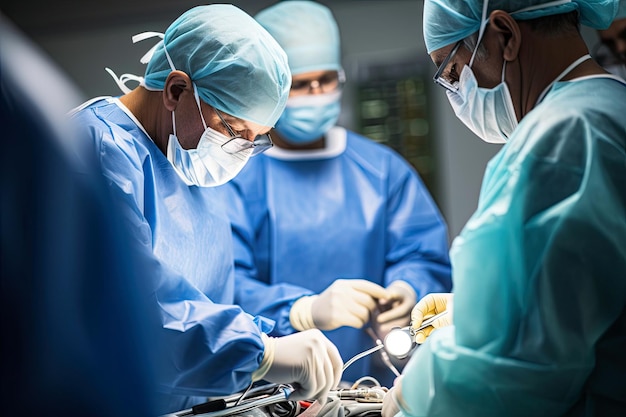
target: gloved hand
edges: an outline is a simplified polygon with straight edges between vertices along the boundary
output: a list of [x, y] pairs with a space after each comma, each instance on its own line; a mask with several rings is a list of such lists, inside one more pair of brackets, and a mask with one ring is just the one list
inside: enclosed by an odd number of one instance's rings
[[415, 306], [412, 310], [411, 315], [411, 328], [415, 330], [422, 324], [423, 320], [441, 312], [448, 310], [447, 314], [433, 322], [431, 326], [416, 332], [415, 339], [415, 343], [422, 344], [434, 329], [451, 325], [453, 321], [452, 313], [453, 309], [453, 293], [431, 293], [422, 298]]
[[262, 336], [265, 347], [264, 355], [259, 369], [253, 373], [252, 380], [256, 381], [261, 379], [276, 383], [292, 383], [297, 390], [288, 397], [293, 400], [312, 400], [317, 399], [324, 403], [330, 390], [338, 386], [342, 375], [343, 362], [337, 348], [318, 329], [313, 329], [278, 338], [269, 337], [263, 334]]
[[369, 281], [361, 279], [338, 279], [319, 295], [308, 296], [302, 297], [295, 302], [290, 311], [290, 321], [293, 327], [299, 330], [314, 328], [325, 330], [332, 330], [344, 326], [362, 328], [370, 319], [370, 314], [376, 308], [378, 299], [388, 298], [388, 292], [382, 287]]
[[401, 411], [400, 404], [404, 404], [403, 399], [402, 401], [401, 384], [402, 376], [396, 378], [394, 382], [394, 386], [387, 392], [383, 398], [383, 403], [381, 413], [381, 417], [394, 417], [397, 413]]
[[375, 320], [372, 320], [372, 326], [379, 337], [383, 339], [389, 331], [395, 327], [404, 327], [408, 325], [410, 320], [410, 313], [417, 300], [416, 294], [412, 287], [406, 282], [398, 280], [391, 283], [386, 289], [388, 295], [386, 299], [379, 300], [379, 308], [381, 313], [377, 314]]

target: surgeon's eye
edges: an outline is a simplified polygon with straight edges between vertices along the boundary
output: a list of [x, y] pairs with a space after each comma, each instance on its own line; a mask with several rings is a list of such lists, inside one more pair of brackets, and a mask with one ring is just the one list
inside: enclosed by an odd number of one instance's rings
[[457, 65], [456, 63], [452, 63], [449, 68], [449, 69], [444, 70], [442, 76], [448, 83], [453, 84], [459, 81], [459, 75], [457, 71]]

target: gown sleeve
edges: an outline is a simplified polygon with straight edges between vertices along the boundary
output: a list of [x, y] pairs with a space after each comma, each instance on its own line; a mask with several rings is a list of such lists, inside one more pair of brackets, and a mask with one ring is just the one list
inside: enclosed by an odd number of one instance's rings
[[393, 154], [389, 168], [389, 195], [387, 199], [387, 221], [386, 230], [388, 245], [386, 252], [386, 263], [385, 282], [386, 286], [397, 280], [402, 280], [410, 284], [416, 292], [418, 300], [429, 293], [448, 292], [452, 289], [450, 262], [449, 260], [447, 227], [428, 190], [416, 172], [399, 156]]
[[252, 374], [260, 365], [264, 350], [261, 333], [271, 331], [271, 324], [261, 318], [252, 317], [236, 305], [216, 304], [194, 285], [161, 262], [152, 251], [152, 232], [149, 224], [142, 212], [144, 193], [150, 191], [144, 189], [144, 170], [133, 154], [133, 148], [129, 140], [127, 148], [112, 140], [111, 134], [93, 129], [88, 135], [100, 139], [97, 147], [100, 157], [101, 168], [113, 197], [120, 204], [122, 220], [133, 239], [132, 245], [148, 259], [151, 271], [146, 298], [157, 306], [160, 317], [160, 329], [153, 345], [161, 359], [155, 377], [161, 392], [174, 395], [205, 396], [228, 395], [241, 390], [250, 384]]

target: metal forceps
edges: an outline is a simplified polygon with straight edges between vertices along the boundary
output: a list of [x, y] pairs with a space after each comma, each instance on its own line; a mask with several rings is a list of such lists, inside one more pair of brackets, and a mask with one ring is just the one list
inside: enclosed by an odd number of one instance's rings
[[423, 321], [421, 325], [416, 329], [412, 329], [410, 325], [402, 329], [406, 329], [409, 331], [410, 335], [414, 337], [418, 331], [422, 330], [432, 325], [435, 321], [444, 316], [448, 313], [448, 310], [444, 310], [444, 311], [428, 318], [429, 319], [423, 320]]

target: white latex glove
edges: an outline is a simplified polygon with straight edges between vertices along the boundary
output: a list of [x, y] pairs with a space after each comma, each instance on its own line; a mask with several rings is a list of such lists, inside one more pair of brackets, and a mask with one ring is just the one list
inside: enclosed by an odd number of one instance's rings
[[416, 332], [415, 338], [415, 342], [419, 344], [423, 343], [433, 330], [453, 324], [453, 293], [431, 293], [422, 298], [415, 306], [412, 310], [411, 315], [411, 328], [416, 330], [422, 324], [423, 320], [441, 312], [448, 310], [447, 314], [433, 322], [431, 326]]
[[259, 369], [252, 374], [252, 381], [263, 379], [270, 382], [292, 384], [297, 389], [289, 396], [290, 400], [318, 400], [325, 402], [330, 390], [338, 386], [342, 375], [343, 362], [337, 348], [317, 328], [282, 337], [275, 338], [262, 335], [265, 346], [264, 355]]
[[404, 327], [410, 324], [410, 314], [417, 301], [416, 293], [410, 285], [403, 281], [399, 280], [391, 283], [386, 289], [388, 297], [379, 301], [379, 308], [382, 312], [378, 315], [372, 324], [378, 336], [383, 339], [388, 332], [395, 327]]
[[387, 392], [383, 398], [383, 403], [381, 413], [381, 417], [394, 417], [397, 413], [401, 411], [400, 405], [403, 404], [404, 407], [404, 402], [402, 398], [401, 387], [402, 376], [396, 378], [394, 382], [394, 386]]
[[319, 295], [307, 296], [300, 298], [295, 302], [290, 311], [290, 321], [293, 327], [299, 330], [314, 328], [325, 330], [332, 330], [344, 326], [362, 328], [370, 319], [370, 314], [377, 308], [377, 301], [388, 297], [387, 291], [382, 287], [369, 281], [361, 279], [338, 279]]

